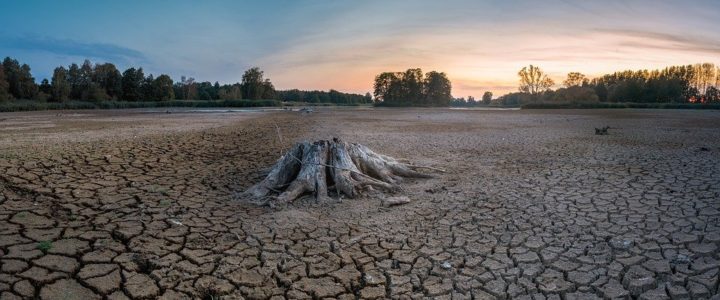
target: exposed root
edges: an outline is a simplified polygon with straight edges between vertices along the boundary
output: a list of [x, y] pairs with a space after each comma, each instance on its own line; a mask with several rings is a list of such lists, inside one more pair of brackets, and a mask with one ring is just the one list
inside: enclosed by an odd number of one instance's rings
[[443, 170], [430, 167], [415, 166], [402, 163], [391, 157], [376, 153], [363, 145], [343, 142], [337, 139], [331, 141], [323, 140], [312, 143], [306, 142], [297, 144], [281, 157], [264, 180], [248, 189], [244, 194], [256, 202], [265, 204], [286, 203], [291, 202], [304, 195], [311, 194], [317, 201], [329, 197], [328, 192], [330, 186], [332, 190], [351, 198], [355, 198], [368, 191], [375, 189], [388, 192], [394, 192], [401, 189], [398, 184], [404, 178], [428, 178], [433, 176], [416, 171], [420, 169], [426, 169], [443, 172]]

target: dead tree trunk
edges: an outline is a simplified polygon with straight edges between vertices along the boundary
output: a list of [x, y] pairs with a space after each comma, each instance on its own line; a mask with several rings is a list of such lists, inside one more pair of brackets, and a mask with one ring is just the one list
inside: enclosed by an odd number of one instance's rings
[[415, 166], [398, 162], [393, 158], [376, 153], [363, 145], [343, 142], [337, 139], [331, 141], [323, 140], [312, 143], [306, 142], [298, 143], [279, 159], [265, 179], [248, 189], [243, 195], [257, 202], [269, 204], [288, 203], [304, 195], [309, 194], [318, 199], [329, 197], [328, 190], [335, 191], [338, 195], [342, 194], [350, 198], [355, 198], [372, 188], [390, 192], [398, 191], [401, 178], [428, 178], [432, 176], [416, 171], [423, 168], [440, 171], [442, 170], [427, 167]]

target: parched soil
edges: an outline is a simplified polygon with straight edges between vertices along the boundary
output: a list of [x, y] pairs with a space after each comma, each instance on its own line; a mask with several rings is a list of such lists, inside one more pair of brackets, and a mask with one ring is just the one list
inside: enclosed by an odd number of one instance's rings
[[[308, 298], [573, 299], [631, 298], [646, 299], [719, 299], [720, 242], [720, 111], [630, 110], [486, 111], [435, 109], [321, 109], [312, 115], [293, 112], [214, 113], [146, 113], [141, 111], [41, 112], [0, 114], [0, 299], [261, 299]], [[430, 179], [406, 180], [403, 191], [413, 202], [386, 208], [380, 196], [317, 203], [311, 196], [281, 208], [258, 207], [235, 199], [238, 193], [260, 180], [284, 149], [301, 140], [328, 139], [334, 137], [363, 144], [380, 153], [447, 170]], [[593, 127], [610, 126], [609, 135], [596, 136]]]

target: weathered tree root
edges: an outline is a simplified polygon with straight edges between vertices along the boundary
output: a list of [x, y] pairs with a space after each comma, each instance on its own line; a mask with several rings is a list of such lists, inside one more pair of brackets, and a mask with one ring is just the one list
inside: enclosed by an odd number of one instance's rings
[[268, 204], [289, 203], [306, 194], [312, 194], [317, 200], [329, 197], [328, 190], [335, 191], [339, 197], [341, 193], [349, 198], [355, 198], [367, 191], [373, 189], [389, 192], [394, 192], [400, 189], [399, 184], [403, 178], [428, 178], [433, 176], [418, 172], [417, 169], [441, 170], [429, 167], [415, 166], [399, 162], [393, 158], [376, 153], [363, 145], [343, 142], [337, 139], [331, 141], [323, 140], [312, 143], [306, 142], [298, 143], [279, 159], [265, 179], [248, 189], [243, 195], [251, 198], [256, 202]]

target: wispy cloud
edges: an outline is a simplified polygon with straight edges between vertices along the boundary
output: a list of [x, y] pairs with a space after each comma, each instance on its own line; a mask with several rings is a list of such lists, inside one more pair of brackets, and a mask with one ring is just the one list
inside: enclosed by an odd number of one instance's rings
[[649, 48], [663, 50], [698, 52], [713, 54], [720, 54], [720, 42], [713, 38], [708, 37], [696, 36], [689, 34], [685, 34], [681, 35], [669, 33], [630, 29], [600, 29], [594, 29], [595, 32], [613, 35], [626, 38], [626, 41], [620, 41], [620, 45], [641, 48]]
[[0, 48], [14, 49], [24, 51], [34, 51], [45, 52], [63, 56], [68, 56], [79, 57], [103, 60], [118, 63], [124, 63], [129, 64], [146, 62], [146, 56], [141, 52], [130, 48], [108, 43], [88, 43], [65, 39], [57, 39], [48, 37], [30, 36], [7, 36], [0, 39]]

